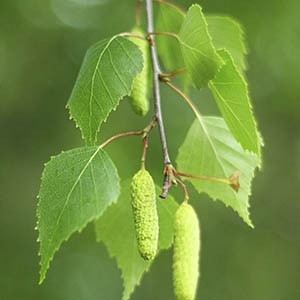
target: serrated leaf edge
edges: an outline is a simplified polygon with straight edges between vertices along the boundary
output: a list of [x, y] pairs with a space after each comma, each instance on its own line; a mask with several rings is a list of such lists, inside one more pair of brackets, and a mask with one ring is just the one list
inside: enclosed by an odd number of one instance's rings
[[[251, 150], [246, 148], [236, 139], [234, 135], [231, 131], [228, 125], [227, 125], [234, 138], [239, 144], [246, 153], [250, 153], [255, 155], [258, 157], [259, 161], [259, 169], [261, 169], [262, 162], [261, 153], [261, 147], [264, 145], [262, 137], [258, 129], [257, 121], [254, 115], [253, 107], [250, 96], [249, 91], [249, 86], [247, 82], [240, 73], [237, 67], [231, 54], [227, 49], [223, 48], [218, 50], [219, 51], [217, 52], [222, 51], [226, 52], [229, 56], [234, 68], [242, 82], [245, 84], [246, 91], [246, 95], [248, 99], [249, 107], [250, 111], [251, 111], [255, 129], [256, 129], [257, 143], [253, 143], [256, 147], [258, 152], [257, 153], [252, 151]], [[209, 81], [208, 85], [213, 95], [215, 92], [224, 103], [231, 112], [233, 110], [229, 107], [224, 99], [219, 93], [217, 89], [215, 89], [213, 83], [212, 84], [213, 79]], [[252, 140], [249, 136], [248, 132], [245, 128], [244, 130], [249, 138], [249, 140]], [[235, 113], [232, 112], [233, 117], [239, 121], [240, 120], [236, 117]], [[243, 123], [239, 122], [243, 128], [244, 128]], [[222, 67], [226, 67], [225, 63]], [[224, 119], [225, 123], [227, 124], [226, 120]]]
[[[117, 103], [108, 113], [101, 123], [100, 122], [93, 138], [91, 133], [90, 133], [89, 140], [88, 141], [88, 137], [84, 137], [83, 132], [83, 131], [78, 123], [76, 117], [72, 114], [72, 110], [70, 106], [70, 101], [73, 91], [73, 89], [71, 95], [65, 107], [68, 109], [69, 113], [69, 120], [74, 120], [76, 128], [79, 128], [81, 132], [81, 138], [86, 141], [87, 146], [88, 145], [94, 145], [97, 141], [97, 137], [100, 131], [101, 125], [106, 122], [109, 117], [111, 112], [116, 110], [119, 105], [120, 101], [131, 93], [133, 86], [134, 80], [142, 71], [144, 67], [144, 61], [143, 56], [141, 51], [138, 46], [137, 49], [139, 51], [143, 61], [141, 69], [141, 71], [136, 74], [133, 78], [132, 83], [130, 88], [124, 96], [117, 99]], [[119, 37], [128, 40], [128, 41], [136, 46], [130, 39], [126, 37], [121, 33], [116, 35], [115, 35], [111, 38], [108, 41], [106, 45], [102, 51], [97, 61], [96, 67], [93, 73], [93, 80], [96, 73], [97, 68], [101, 60], [104, 53], [108, 48], [113, 41]], [[91, 131], [91, 112], [90, 111], [89, 122], [89, 127], [90, 131]], [[93, 44], [87, 51], [86, 54], [94, 46]], [[91, 97], [92, 99], [91, 95], [90, 98], [89, 103], [91, 103]], [[91, 87], [92, 90], [93, 88], [93, 83]]]
[[[193, 4], [189, 7], [188, 11], [194, 7], [196, 7], [200, 9], [200, 14], [202, 15], [204, 23], [205, 23], [205, 27], [204, 29], [208, 37], [209, 41], [211, 47], [214, 51], [215, 56], [217, 57], [219, 61], [219, 65], [218, 65], [214, 75], [210, 80], [213, 80], [217, 74], [225, 64], [224, 60], [219, 55], [213, 43], [212, 37], [211, 36], [208, 30], [208, 24], [204, 13], [203, 12], [202, 7], [198, 4]], [[189, 49], [200, 53], [200, 54], [209, 59], [211, 59], [208, 57], [199, 50], [199, 49], [191, 47], [182, 41], [180, 37], [180, 31], [178, 35], [178, 40], [180, 43], [180, 44]], [[197, 87], [195, 83], [192, 83], [196, 86], [194, 87]]]
[[[217, 197], [213, 197], [208, 193], [204, 191], [200, 191], [200, 193], [194, 185], [192, 179], [190, 179], [184, 178], [184, 181], [187, 181], [191, 183], [199, 194], [204, 193], [208, 195], [211, 199], [215, 201], [217, 200], [224, 204], [227, 207], [229, 207], [238, 214], [238, 215], [249, 227], [254, 228], [254, 226], [250, 218], [249, 207], [250, 209], [250, 203], [251, 202], [247, 201], [247, 219], [244, 219], [244, 217], [240, 215], [240, 213], [235, 209], [231, 206], [227, 204], [223, 201]], [[208, 138], [209, 142], [211, 146], [213, 150], [214, 148], [211, 143], [212, 143], [206, 130], [205, 124], [203, 122], [202, 117], [199, 112], [195, 113], [200, 124], [205, 134]], [[253, 173], [251, 177], [252, 180], [250, 181], [249, 185], [248, 200], [252, 194], [251, 190], [253, 178], [255, 177], [255, 169], [257, 168], [253, 168]], [[259, 157], [256, 154], [249, 151], [245, 150], [241, 147], [245, 153], [254, 157], [258, 159], [259, 161]], [[221, 117], [210, 116], [208, 117], [212, 119], [215, 118], [217, 119]], [[178, 160], [176, 162], [178, 165]], [[225, 175], [225, 171], [223, 169], [224, 173]], [[179, 152], [181, 151], [179, 148]]]
[[[172, 248], [173, 243], [174, 241], [174, 237], [172, 240], [169, 247], [163, 248], [158, 250], [157, 254], [154, 260], [147, 262], [144, 263], [148, 263], [147, 269], [143, 272], [139, 280], [134, 287], [129, 293], [127, 299], [124, 294], [126, 288], [125, 283], [125, 279], [123, 271], [118, 262], [117, 256], [112, 254], [113, 250], [112, 252], [111, 248], [100, 239], [96, 233], [96, 242], [101, 243], [103, 243], [105, 247], [107, 250], [109, 257], [115, 260], [116, 262], [117, 267], [120, 271], [122, 280], [123, 291], [122, 296], [122, 300], [129, 300], [131, 295], [133, 294], [136, 288], [136, 287], [140, 286], [144, 275], [149, 272], [152, 265], [152, 264], [160, 253], [164, 251], [167, 251]], [[119, 197], [116, 202], [113, 204], [116, 204], [119, 199]], [[176, 203], [177, 203], [175, 200], [173, 201]]]
[[[41, 285], [45, 279], [46, 277], [47, 272], [53, 260], [56, 253], [60, 248], [63, 243], [68, 241], [71, 236], [75, 233], [81, 233], [84, 228], [91, 222], [101, 217], [108, 207], [109, 207], [113, 204], [116, 203], [120, 195], [120, 187], [119, 185], [118, 192], [118, 193], [115, 200], [108, 204], [102, 212], [98, 215], [87, 220], [82, 227], [74, 231], [68, 235], [65, 239], [60, 242], [58, 246], [54, 249], [53, 254], [46, 264], [46, 268], [45, 269], [43, 277], [41, 272], [42, 268], [42, 266], [41, 259], [39, 263], [40, 268], [39, 275], [40, 273], [39, 285]], [[39, 219], [40, 221], [39, 212], [39, 208], [40, 202], [38, 202], [36, 212], [37, 221], [34, 229], [38, 231], [39, 232]], [[47, 163], [44, 164], [44, 170], [47, 166], [54, 158], [64, 153], [65, 153], [65, 151], [61, 151], [60, 153], [56, 155], [52, 155]], [[97, 154], [102, 148], [99, 146], [91, 157], [92, 159], [89, 160], [87, 164], [90, 163]], [[41, 256], [41, 244], [38, 252], [38, 256], [42, 257]], [[43, 171], [41, 178], [41, 182], [43, 181], [44, 175], [44, 171]], [[39, 234], [37, 240], [38, 243], [40, 243], [40, 234]], [[120, 178], [118, 174], [118, 172], [116, 172], [119, 181], [120, 183]], [[40, 196], [38, 193], [37, 197], [39, 200]], [[86, 167], [83, 168], [86, 169]]]
[[[247, 56], [249, 53], [249, 47], [246, 40], [245, 36], [245, 34], [246, 36], [244, 27], [238, 20], [231, 16], [224, 14], [207, 14], [206, 17], [211, 17], [221, 19], [225, 19], [229, 21], [231, 23], [235, 25], [238, 29], [242, 47], [244, 56]], [[247, 60], [244, 58], [242, 61], [242, 66], [243, 70], [247, 70], [248, 68]], [[220, 50], [223, 48], [220, 48], [216, 50]], [[226, 50], [229, 52], [230, 52], [227, 48]]]

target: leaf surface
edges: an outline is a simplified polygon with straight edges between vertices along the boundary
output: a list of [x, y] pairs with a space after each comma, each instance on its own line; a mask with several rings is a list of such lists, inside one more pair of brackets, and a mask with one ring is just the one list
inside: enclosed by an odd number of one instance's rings
[[192, 183], [199, 193], [207, 193], [213, 200], [220, 199], [225, 205], [233, 208], [249, 226], [252, 226], [248, 211], [249, 205], [249, 196], [251, 193], [251, 182], [254, 176], [254, 170], [259, 164], [259, 160], [256, 155], [244, 151], [240, 145], [234, 138], [222, 118], [214, 117], [203, 117], [198, 115], [196, 119], [191, 126], [184, 142], [180, 148], [177, 160], [178, 170], [192, 174], [211, 176], [222, 178], [227, 178], [237, 170], [241, 170], [240, 184], [241, 186], [239, 192], [235, 192], [229, 185], [222, 183], [197, 179], [186, 179]]
[[116, 168], [107, 154], [98, 147], [85, 147], [83, 148], [77, 148], [60, 154], [52, 158], [45, 166], [43, 173], [39, 196], [39, 203], [37, 211], [38, 221], [37, 227], [39, 234], [40, 249], [39, 253], [41, 257], [40, 283], [44, 280], [47, 270], [55, 252], [58, 250], [63, 241], [67, 240], [73, 232], [80, 231], [91, 221], [99, 217], [110, 204], [117, 200], [119, 193], [119, 180]]
[[[159, 32], [171, 32], [175, 34], [178, 34], [181, 28], [185, 15], [183, 11], [179, 10], [175, 7], [165, 2], [156, 2], [156, 11], [157, 17], [155, 18], [156, 22], [155, 26], [155, 30]], [[172, 70], [183, 68], [185, 65], [181, 51], [179, 41], [173, 37], [156, 35], [156, 44], [158, 53], [161, 58], [164, 65], [167, 69]]]
[[[135, 288], [139, 284], [144, 273], [149, 270], [151, 263], [142, 259], [138, 251], [131, 204], [130, 187], [131, 180], [126, 180], [121, 185], [121, 194], [117, 203], [108, 208], [104, 214], [95, 224], [97, 241], [103, 241], [107, 248], [110, 256], [115, 257], [119, 268], [121, 269], [124, 287], [123, 300], [129, 299]], [[158, 198], [157, 206], [158, 210], [160, 231], [159, 236], [158, 251], [171, 247], [173, 240], [173, 217], [178, 206], [170, 195], [168, 198], [163, 200]], [[157, 187], [157, 194], [160, 192]]]
[[209, 84], [209, 86], [213, 93], [214, 97], [227, 125], [236, 139], [242, 146], [246, 150], [248, 150], [256, 154], [260, 157], [260, 140], [248, 92], [248, 86], [234, 64], [233, 59], [225, 49], [217, 51], [225, 63], [216, 76]]
[[240, 72], [247, 69], [247, 62], [245, 57], [247, 54], [247, 48], [245, 43], [244, 34], [242, 27], [238, 22], [229, 17], [225, 16], [205, 16], [208, 24], [208, 31], [212, 38], [212, 41], [216, 49], [219, 50], [224, 48], [232, 55], [234, 62]]
[[133, 81], [137, 75], [142, 71], [143, 63], [142, 53], [136, 45], [124, 37], [114, 36], [113, 38], [100, 41], [91, 47], [87, 52], [70, 98], [67, 105], [70, 110], [70, 114], [80, 128], [83, 136], [88, 145], [94, 145], [97, 139], [97, 133], [100, 129], [101, 124], [105, 122], [111, 111], [117, 108], [121, 99], [125, 96], [130, 94]]
[[209, 34], [206, 20], [202, 12], [202, 8], [198, 5], [192, 5], [189, 9], [186, 15], [179, 34], [179, 38], [185, 63], [193, 82], [198, 89], [207, 86], [209, 80], [213, 79], [216, 73], [223, 63], [222, 60], [216, 52]]

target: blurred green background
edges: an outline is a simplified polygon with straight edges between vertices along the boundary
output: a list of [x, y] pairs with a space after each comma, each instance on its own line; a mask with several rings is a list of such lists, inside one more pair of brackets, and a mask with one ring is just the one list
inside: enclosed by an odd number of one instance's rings
[[[68, 113], [65, 107], [86, 49], [94, 42], [122, 31], [128, 31], [134, 23], [135, 0], [0, 0], [0, 242], [0, 300], [82, 300], [121, 300], [122, 284], [119, 271], [114, 260], [109, 258], [104, 245], [95, 243], [93, 227], [89, 226], [82, 234], [75, 234], [56, 255], [44, 284], [38, 287], [38, 250], [35, 213], [41, 173], [50, 156], [83, 144], [79, 132], [68, 118]], [[207, 13], [229, 14], [240, 20], [246, 30], [250, 51], [248, 77], [254, 107], [265, 142], [263, 171], [258, 173], [254, 183], [251, 199], [251, 213], [256, 229], [249, 229], [235, 213], [219, 202], [213, 202], [204, 195], [199, 196], [192, 192], [193, 203], [198, 211], [202, 227], [201, 277], [197, 299], [214, 300], [269, 300], [300, 299], [300, 80], [300, 2], [295, 0], [279, 1], [254, 0], [250, 1], [228, 0], [202, 0], [201, 4]], [[171, 251], [160, 254], [131, 299], [159, 300], [173, 299], [171, 276]], [[163, 88], [163, 107], [171, 155], [174, 159], [193, 117], [188, 107], [173, 93]], [[130, 176], [137, 170], [140, 151], [140, 140], [132, 137], [115, 143], [107, 148], [118, 167], [121, 178]], [[122, 101], [119, 109], [111, 115], [103, 130], [103, 139], [111, 134], [128, 129], [142, 128], [148, 121], [135, 116], [126, 101]], [[158, 183], [161, 179], [161, 151], [159, 147], [150, 149], [148, 164]], [[204, 113], [217, 114], [216, 108], [203, 91], [202, 96], [194, 95]], [[183, 8], [196, 1], [176, 1]], [[155, 132], [152, 144], [156, 144], [158, 137]]]

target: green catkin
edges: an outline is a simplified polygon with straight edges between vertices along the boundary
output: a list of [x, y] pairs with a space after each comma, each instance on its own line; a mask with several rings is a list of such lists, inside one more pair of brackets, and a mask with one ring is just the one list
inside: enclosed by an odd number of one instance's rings
[[[142, 71], [138, 74], [133, 83], [133, 87], [130, 96], [129, 96], [133, 110], [140, 116], [144, 116], [148, 113], [149, 109], [148, 89], [147, 86], [149, 67], [148, 55], [149, 51], [149, 46], [148, 41], [137, 38], [131, 38], [131, 41], [135, 43], [139, 48], [142, 52], [144, 61], [144, 65]], [[134, 27], [132, 30], [132, 33], [144, 36], [144, 32], [138, 27]]]
[[192, 206], [184, 202], [180, 206], [175, 214], [174, 225], [174, 237], [173, 270], [173, 281], [175, 297], [179, 300], [194, 300], [196, 293], [199, 274], [199, 263], [200, 241], [200, 230], [198, 217]]
[[156, 203], [156, 198], [155, 185], [151, 176], [145, 169], [140, 169], [134, 176], [132, 180], [131, 187], [132, 204], [135, 227], [138, 246], [139, 252], [143, 259], [148, 260], [153, 260], [156, 254], [157, 250], [159, 230], [157, 210]]

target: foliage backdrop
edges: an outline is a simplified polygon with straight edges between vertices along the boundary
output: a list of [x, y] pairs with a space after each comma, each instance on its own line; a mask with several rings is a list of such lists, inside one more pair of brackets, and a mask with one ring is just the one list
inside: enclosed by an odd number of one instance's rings
[[[64, 109], [79, 69], [85, 51], [92, 43], [121, 31], [129, 30], [134, 22], [134, 1], [102, 0], [43, 0], [2, 0], [0, 4], [0, 209], [0, 299], [63, 299], [120, 300], [122, 289], [120, 275], [114, 260], [108, 258], [107, 252], [102, 244], [96, 244], [92, 225], [81, 234], [75, 234], [56, 256], [45, 282], [41, 287], [37, 285], [38, 279], [37, 234], [33, 229], [35, 225], [36, 194], [39, 188], [41, 171], [49, 156], [81, 144], [80, 134], [68, 117], [68, 112]], [[237, 18], [245, 26], [250, 50], [248, 75], [254, 107], [265, 141], [263, 173], [257, 175], [251, 200], [251, 212], [255, 230], [250, 229], [231, 211], [218, 202], [212, 203], [205, 195], [191, 197], [201, 219], [203, 244], [201, 263], [202, 276], [199, 288], [199, 299], [220, 300], [299, 299], [300, 239], [299, 196], [300, 166], [300, 88], [299, 84], [300, 70], [299, 56], [300, 40], [299, 2], [294, 0], [269, 2], [265, 0], [242, 1], [232, 0], [223, 1], [203, 0], [201, 4], [206, 12], [228, 14]], [[163, 87], [163, 106], [171, 155], [175, 157], [193, 117], [188, 107], [171, 92]], [[172, 293], [171, 276], [171, 256], [167, 251], [158, 258], [131, 299], [168, 299]], [[118, 167], [121, 177], [131, 176], [138, 168], [139, 160], [128, 162], [127, 154], [139, 156], [140, 144], [138, 139], [131, 138], [111, 144], [107, 149]], [[106, 137], [123, 129], [143, 128], [144, 122], [131, 113], [128, 103], [124, 100], [120, 107], [103, 127]], [[160, 179], [161, 161], [161, 149], [150, 149], [148, 164], [156, 179]], [[200, 108], [206, 114], [216, 114], [216, 108], [204, 90], [199, 98]], [[184, 8], [194, 1], [176, 1]], [[132, 116], [125, 119], [122, 115]]]

